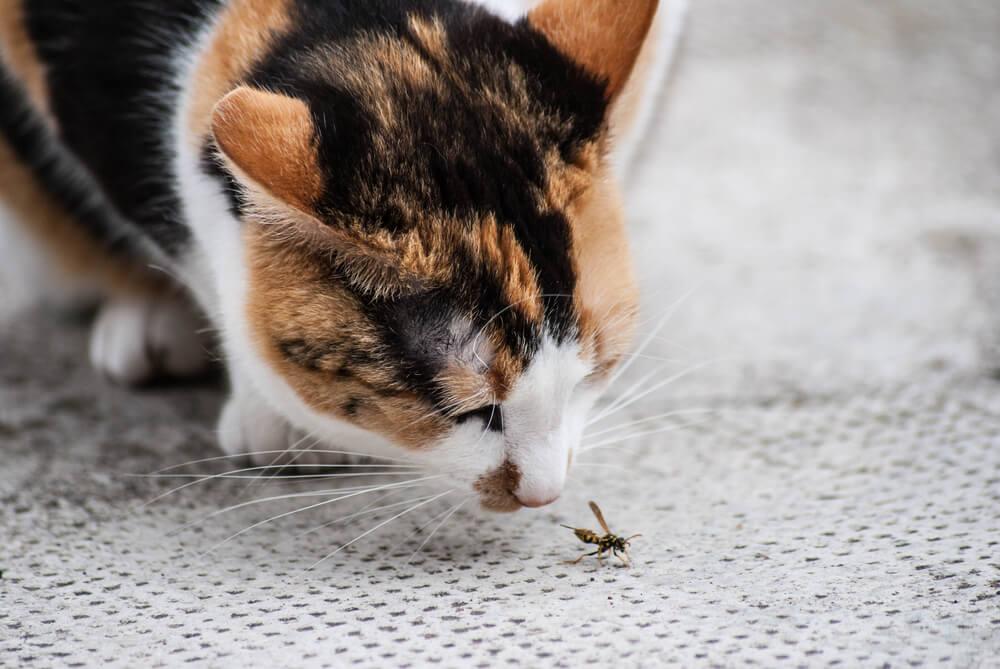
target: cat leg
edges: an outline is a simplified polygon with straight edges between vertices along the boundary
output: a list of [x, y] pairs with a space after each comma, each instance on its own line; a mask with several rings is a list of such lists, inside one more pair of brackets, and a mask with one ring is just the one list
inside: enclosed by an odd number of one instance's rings
[[126, 385], [137, 385], [165, 377], [176, 378], [191, 378], [204, 373], [210, 362], [208, 338], [203, 334], [204, 322], [196, 310], [182, 294], [154, 294], [111, 297], [101, 308], [93, 328], [90, 343], [90, 359], [95, 368], [114, 381]]
[[319, 438], [292, 425], [272, 408], [249, 384], [241, 381], [243, 376], [231, 369], [233, 389], [232, 394], [224, 408], [217, 429], [220, 446], [227, 455], [244, 456], [247, 463], [256, 467], [300, 466], [302, 474], [330, 473], [330, 469], [316, 469], [314, 465], [355, 465], [372, 463], [372, 458], [362, 453], [353, 453]]
[[248, 386], [237, 382], [238, 376], [234, 376], [232, 393], [223, 410], [217, 429], [220, 447], [227, 455], [244, 456], [249, 463], [255, 466], [267, 466], [288, 457], [284, 452], [295, 446], [294, 431], [286, 420], [276, 412]]

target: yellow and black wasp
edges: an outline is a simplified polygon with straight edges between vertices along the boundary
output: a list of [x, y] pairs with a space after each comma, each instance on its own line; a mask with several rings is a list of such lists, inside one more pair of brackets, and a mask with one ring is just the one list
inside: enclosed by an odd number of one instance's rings
[[627, 566], [631, 566], [631, 561], [628, 551], [629, 545], [632, 540], [643, 535], [636, 534], [626, 538], [619, 537], [611, 532], [601, 510], [595, 502], [590, 501], [589, 505], [597, 520], [605, 532], [604, 537], [591, 530], [571, 527], [566, 525], [561, 526], [573, 531], [578, 539], [583, 543], [597, 545], [597, 550], [590, 553], [586, 553], [575, 560], [566, 562], [570, 564], [577, 564], [586, 557], [596, 555], [599, 560], [603, 560], [607, 553], [611, 553]]

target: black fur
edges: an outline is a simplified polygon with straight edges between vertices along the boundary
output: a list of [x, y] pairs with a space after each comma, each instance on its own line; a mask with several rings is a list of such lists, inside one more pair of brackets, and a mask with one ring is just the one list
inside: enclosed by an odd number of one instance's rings
[[122, 223], [116, 211], [100, 194], [96, 184], [88, 179], [85, 172], [72, 155], [66, 152], [33, 107], [19, 82], [0, 63], [0, 132], [17, 158], [34, 176], [37, 183], [67, 215], [86, 231], [95, 244], [113, 257], [125, 259], [130, 262], [138, 260], [156, 260], [155, 252], [149, 243], [137, 231]]
[[24, 2], [26, 26], [46, 70], [52, 110], [58, 121], [62, 142], [87, 167], [121, 215], [148, 235], [169, 255], [177, 255], [188, 245], [190, 233], [183, 223], [171, 163], [170, 130], [178, 92], [174, 79], [173, 51], [190, 40], [204, 23], [204, 17], [221, 5], [221, 0], [100, 0], [31, 0]]

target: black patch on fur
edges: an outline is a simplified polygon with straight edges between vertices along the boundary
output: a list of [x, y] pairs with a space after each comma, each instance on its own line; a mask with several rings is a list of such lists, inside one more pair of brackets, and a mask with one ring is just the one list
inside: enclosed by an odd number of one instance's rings
[[78, 175], [79, 166], [72, 156], [68, 155], [33, 106], [20, 83], [0, 63], [0, 132], [17, 158], [34, 176], [37, 183], [87, 234], [95, 244], [113, 257], [131, 261], [151, 261], [149, 247], [138, 231], [128, 226], [103, 198], [98, 197]]
[[150, 237], [169, 255], [176, 255], [187, 246], [191, 232], [183, 225], [179, 197], [172, 173], [171, 129], [178, 98], [172, 55], [178, 47], [189, 42], [205, 22], [205, 16], [220, 6], [223, 0], [171, 0], [157, 3], [146, 0], [32, 0], [23, 3], [27, 29], [45, 66], [52, 110], [59, 123], [61, 140], [91, 172], [117, 210]]
[[356, 417], [364, 403], [363, 400], [357, 397], [352, 397], [340, 408], [343, 414], [350, 417]]
[[276, 344], [279, 352], [288, 360], [298, 366], [311, 371], [324, 371], [324, 361], [337, 354], [339, 347], [336, 343], [328, 342], [320, 344], [308, 341], [302, 338], [277, 341]]
[[469, 412], [460, 415], [455, 418], [456, 422], [460, 424], [473, 420], [479, 420], [483, 421], [487, 430], [494, 432], [503, 432], [503, 419], [502, 408], [498, 405], [492, 404], [485, 407]]

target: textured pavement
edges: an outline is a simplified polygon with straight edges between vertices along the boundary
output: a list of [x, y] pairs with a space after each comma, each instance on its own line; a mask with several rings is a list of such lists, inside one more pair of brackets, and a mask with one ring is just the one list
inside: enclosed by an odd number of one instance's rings
[[[660, 379], [706, 363], [595, 430], [673, 410], [678, 430], [633, 438], [585, 456], [564, 499], [552, 508], [510, 516], [484, 516], [463, 507], [415, 554], [449, 501], [435, 502], [370, 534], [309, 573], [305, 568], [394, 514], [368, 515], [301, 536], [370, 502], [351, 500], [264, 524], [205, 554], [232, 534], [304, 502], [253, 505], [185, 527], [230, 504], [323, 486], [306, 482], [209, 481], [147, 507], [142, 503], [180, 483], [133, 476], [215, 454], [212, 431], [222, 394], [210, 385], [129, 392], [109, 386], [88, 370], [84, 323], [33, 310], [6, 317], [0, 339], [0, 666], [506, 666], [896, 666], [999, 667], [1000, 655], [1000, 50], [1000, 4], [984, 1], [694, 0], [684, 51], [629, 189], [632, 223], [650, 323], [674, 305], [667, 326], [619, 386], [620, 393], [648, 372]], [[598, 498], [615, 530], [636, 533], [633, 570], [590, 562], [566, 566], [579, 547], [557, 523], [592, 526], [585, 501]], [[223, 471], [214, 462], [182, 469], [197, 474]], [[420, 491], [387, 497], [383, 505], [421, 496]]]

